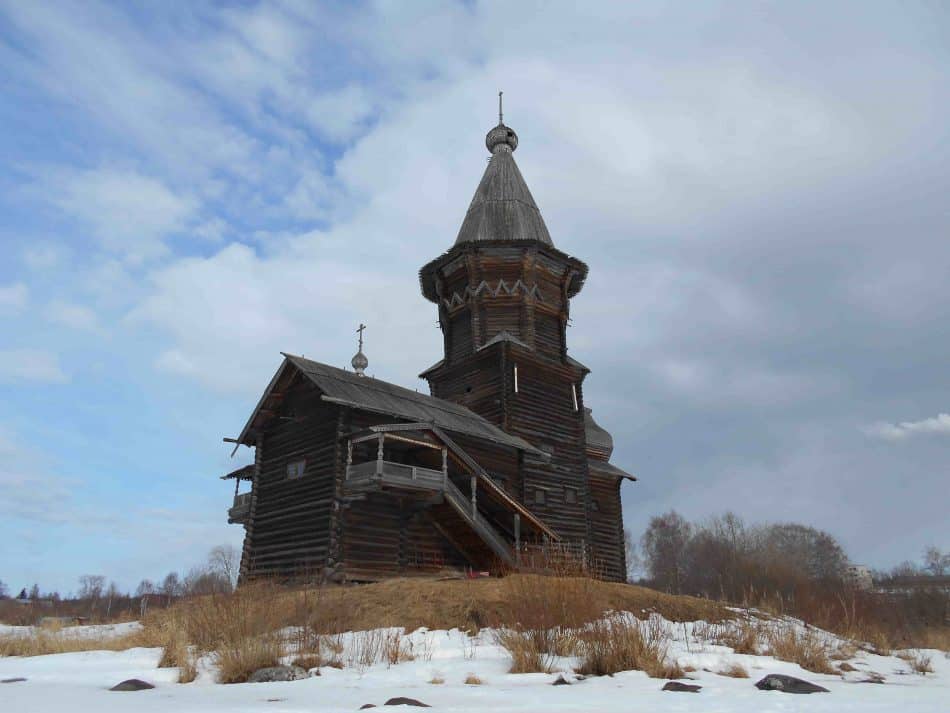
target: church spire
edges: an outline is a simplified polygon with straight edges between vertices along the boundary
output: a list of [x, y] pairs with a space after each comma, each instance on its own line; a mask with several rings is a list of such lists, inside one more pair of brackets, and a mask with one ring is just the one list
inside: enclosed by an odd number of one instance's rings
[[499, 123], [488, 132], [485, 140], [487, 149], [492, 155], [467, 212], [454, 244], [485, 241], [536, 241], [553, 247], [553, 243], [540, 212], [512, 155], [518, 146], [518, 137], [515, 131], [503, 123], [502, 92], [499, 92]]

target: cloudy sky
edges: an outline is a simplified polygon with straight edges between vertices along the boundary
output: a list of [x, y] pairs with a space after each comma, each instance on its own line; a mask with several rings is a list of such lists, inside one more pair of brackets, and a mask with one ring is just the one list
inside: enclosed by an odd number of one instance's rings
[[246, 448], [232, 461], [222, 437], [236, 435], [286, 350], [342, 366], [355, 350], [353, 328], [365, 321], [370, 373], [423, 390], [416, 374], [441, 356], [435, 309], [419, 295], [416, 269], [451, 245], [487, 160], [482, 137], [496, 120], [496, 91], [505, 90], [506, 119], [522, 139], [516, 157], [559, 248], [590, 263], [589, 283], [573, 303], [570, 353], [591, 367], [585, 398], [617, 444], [613, 461], [642, 478], [623, 487], [626, 525], [639, 534], [651, 515], [674, 508], [693, 520], [731, 509], [751, 520], [796, 520], [833, 531], [856, 561], [882, 567], [919, 555], [925, 544], [950, 545], [950, 198], [950, 10], [942, 3], [673, 3], [387, 2], [321, 6], [308, 2], [115, 4], [0, 1], [0, 543], [0, 578], [13, 587], [72, 590], [80, 573], [103, 573], [125, 586], [197, 563], [213, 544], [240, 542], [241, 528], [225, 524], [231, 490], [216, 477], [248, 459]]

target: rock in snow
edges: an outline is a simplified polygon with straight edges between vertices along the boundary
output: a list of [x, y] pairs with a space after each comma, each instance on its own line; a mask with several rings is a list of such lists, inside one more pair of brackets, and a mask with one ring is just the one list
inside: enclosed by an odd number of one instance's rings
[[555, 681], [553, 681], [551, 685], [557, 686], [566, 685], [571, 685], [563, 676], [564, 675], [559, 675]]
[[383, 705], [392, 706], [404, 705], [422, 707], [431, 707], [429, 705], [412, 698], [402, 697], [395, 697], [385, 701], [387, 702]]
[[293, 681], [308, 678], [309, 676], [308, 672], [302, 668], [297, 666], [283, 666], [278, 666], [263, 668], [256, 671], [247, 679], [251, 683]]
[[28, 679], [21, 677], [15, 677], [13, 678], [9, 678], [1, 680], [0, 679], [0, 683], [12, 683], [23, 682]]
[[663, 691], [685, 692], [690, 692], [697, 693], [701, 690], [702, 686], [690, 684], [686, 684], [675, 681], [668, 681], [662, 688]]
[[802, 694], [809, 694], [819, 692], [829, 692], [827, 689], [812, 683], [791, 676], [779, 674], [768, 674], [754, 685], [761, 690], [775, 690], [787, 693]]
[[126, 679], [108, 690], [113, 691], [135, 691], [146, 690], [156, 688], [153, 684], [137, 679]]

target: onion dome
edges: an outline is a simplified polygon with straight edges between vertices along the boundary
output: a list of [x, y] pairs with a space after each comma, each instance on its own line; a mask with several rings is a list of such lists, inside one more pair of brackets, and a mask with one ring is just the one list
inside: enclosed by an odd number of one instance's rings
[[364, 375], [365, 370], [368, 366], [368, 359], [361, 350], [351, 359], [351, 364], [355, 372], [359, 375]]
[[486, 146], [489, 152], [494, 154], [496, 150], [503, 150], [508, 152], [512, 152], [518, 147], [518, 137], [514, 130], [500, 122], [499, 124], [490, 130], [486, 136]]

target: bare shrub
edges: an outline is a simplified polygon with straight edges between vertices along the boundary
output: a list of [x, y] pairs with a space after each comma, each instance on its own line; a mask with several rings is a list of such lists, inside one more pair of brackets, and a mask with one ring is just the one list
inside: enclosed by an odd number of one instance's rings
[[319, 655], [312, 654], [308, 655], [298, 656], [291, 661], [292, 665], [297, 666], [306, 670], [318, 669], [324, 664], [322, 659]]
[[933, 673], [932, 660], [931, 656], [920, 651], [914, 650], [899, 653], [898, 657], [907, 662], [913, 672], [923, 675], [929, 673]]
[[429, 684], [438, 685], [444, 684], [445, 680], [442, 676], [437, 674], [432, 677], [428, 682]]
[[[264, 584], [245, 587], [231, 594], [213, 594], [182, 602], [170, 610], [156, 615], [146, 622], [146, 628], [159, 633], [164, 648], [161, 665], [178, 666], [187, 679], [189, 667], [194, 667], [193, 655], [212, 653], [219, 670], [219, 681], [223, 683], [243, 682], [256, 669], [279, 664], [283, 653], [283, 643], [277, 632], [281, 627], [286, 613], [272, 603], [279, 590], [273, 586]], [[189, 650], [188, 643], [193, 646], [193, 653]]]
[[834, 646], [829, 653], [829, 658], [836, 661], [843, 661], [854, 658], [857, 653], [857, 648], [851, 641], [841, 641]]
[[623, 615], [614, 615], [592, 623], [578, 632], [577, 652], [581, 660], [577, 672], [587, 675], [608, 675], [629, 670], [641, 670], [655, 678], [680, 678], [684, 672], [676, 665], [668, 662], [670, 635], [662, 621], [655, 617], [644, 623]]
[[504, 585], [505, 611], [496, 623], [499, 627], [495, 634], [496, 643], [504, 647], [512, 657], [511, 673], [550, 672], [554, 657], [571, 655], [576, 646], [576, 630], [601, 616], [605, 607], [596, 600], [593, 580], [580, 577], [555, 578], [536, 575], [507, 576]]
[[735, 678], [749, 678], [749, 674], [746, 668], [739, 663], [735, 662], [727, 666], [716, 671], [718, 675]]
[[267, 634], [237, 638], [221, 644], [213, 656], [218, 668], [218, 682], [223, 683], [243, 683], [258, 669], [280, 665], [283, 652], [282, 642], [278, 634], [272, 632]]
[[553, 664], [552, 656], [547, 652], [539, 650], [544, 646], [539, 644], [538, 637], [533, 636], [531, 631], [506, 630], [495, 631], [495, 639], [496, 643], [506, 649], [512, 660], [509, 672], [516, 673], [550, 672]]
[[469, 673], [463, 682], [468, 685], [481, 685], [485, 682], [473, 673]]
[[395, 665], [402, 662], [414, 660], [411, 642], [401, 631], [391, 631], [384, 634], [383, 647], [383, 658], [389, 666]]
[[770, 653], [777, 659], [794, 663], [807, 670], [818, 673], [834, 673], [829, 658], [829, 646], [821, 637], [811, 630], [800, 630], [793, 625], [774, 627], [769, 633], [769, 643]]
[[734, 622], [729, 622], [722, 625], [713, 639], [718, 644], [730, 647], [736, 654], [745, 654], [758, 655], [762, 649], [761, 640], [763, 636], [763, 628], [761, 624], [754, 621], [750, 618], [744, 618]]

